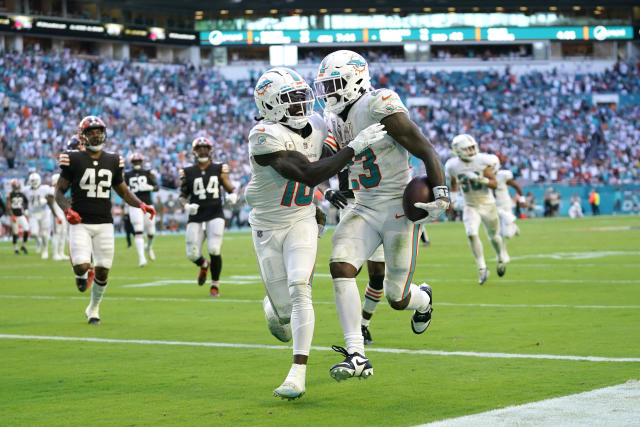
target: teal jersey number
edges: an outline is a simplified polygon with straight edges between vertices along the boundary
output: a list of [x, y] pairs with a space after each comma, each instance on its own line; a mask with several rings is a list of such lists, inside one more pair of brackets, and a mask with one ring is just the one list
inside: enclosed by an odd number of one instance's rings
[[281, 201], [281, 205], [290, 207], [294, 199], [297, 206], [304, 206], [308, 205], [312, 202], [313, 198], [313, 193], [312, 189], [304, 184], [293, 181], [288, 181]]

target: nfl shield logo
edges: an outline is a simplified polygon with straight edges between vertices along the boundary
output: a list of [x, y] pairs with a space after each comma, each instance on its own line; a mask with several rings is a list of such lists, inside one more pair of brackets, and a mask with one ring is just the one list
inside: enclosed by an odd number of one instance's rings
[[262, 238], [263, 234], [263, 231], [259, 230], [257, 232], [257, 236], [260, 238]]
[[308, 149], [308, 144], [309, 143], [305, 142], [303, 144], [304, 149]]

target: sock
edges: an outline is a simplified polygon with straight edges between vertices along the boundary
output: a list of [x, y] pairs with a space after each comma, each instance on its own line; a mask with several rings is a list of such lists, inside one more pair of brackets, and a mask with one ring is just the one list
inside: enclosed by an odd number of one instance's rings
[[333, 278], [336, 307], [340, 322], [344, 335], [346, 346], [349, 353], [357, 352], [364, 355], [364, 342], [361, 331], [360, 324], [360, 298], [355, 278]]
[[94, 283], [91, 287], [91, 299], [88, 311], [93, 314], [91, 317], [99, 317], [98, 314], [99, 305], [101, 301], [107, 285], [107, 281], [103, 282], [94, 277]]
[[28, 237], [29, 237], [28, 233], [24, 232], [23, 233], [23, 244], [27, 242], [28, 241]]
[[311, 298], [311, 288], [307, 283], [289, 284], [289, 291], [292, 303], [291, 322], [291, 326], [293, 345], [293, 354], [298, 355], [309, 355], [314, 329], [315, 322], [314, 311]]
[[211, 259], [210, 265], [211, 277], [213, 281], [218, 282], [219, 280], [220, 275], [222, 266], [222, 260], [221, 255], [216, 255], [210, 254], [210, 261]]
[[154, 235], [147, 235], [147, 250], [149, 250], [152, 248], [153, 238], [154, 240]]
[[405, 310], [416, 310], [420, 312], [424, 312], [429, 308], [430, 299], [427, 293], [420, 290], [418, 286], [412, 283], [410, 286], [410, 299], [408, 304], [405, 308]]
[[468, 236], [469, 240], [469, 244], [477, 265], [477, 269], [486, 269], [486, 265], [485, 260], [483, 253], [483, 246], [481, 241], [477, 235]]
[[140, 264], [147, 262], [146, 261], [144, 253], [144, 239], [142, 234], [135, 234], [134, 239], [134, 241], [138, 255], [139, 259]]
[[[367, 286], [364, 293], [363, 311], [372, 314], [375, 312], [376, 308], [382, 297], [384, 292], [382, 289], [375, 289], [371, 287], [372, 283], [370, 282]], [[368, 327], [370, 319], [366, 319], [361, 318], [361, 324]]]
[[14, 235], [12, 236], [14, 248], [17, 248], [17, 245], [18, 235]]
[[295, 384], [304, 389], [305, 385], [306, 371], [307, 364], [298, 364], [294, 363], [291, 367], [289, 372], [284, 382], [290, 382]]

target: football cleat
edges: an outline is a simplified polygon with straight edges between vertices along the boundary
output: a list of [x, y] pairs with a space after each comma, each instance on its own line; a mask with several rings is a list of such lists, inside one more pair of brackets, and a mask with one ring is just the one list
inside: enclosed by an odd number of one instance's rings
[[21, 254], [20, 253], [18, 249], [14, 249], [15, 254], [17, 255]]
[[337, 352], [342, 353], [345, 357], [344, 361], [331, 367], [329, 375], [337, 381], [345, 380], [352, 377], [364, 378], [365, 379], [372, 375], [373, 375], [373, 368], [368, 358], [356, 352], [350, 353], [344, 348], [333, 344], [332, 349]]
[[483, 285], [487, 280], [489, 275], [489, 271], [485, 268], [483, 269], [479, 269], [478, 272], [478, 283], [479, 285]]
[[219, 297], [219, 288], [215, 285], [211, 285], [210, 290], [210, 296], [213, 297]]
[[502, 262], [499, 262], [497, 265], [497, 273], [499, 277], [503, 277], [506, 272], [506, 264]]
[[371, 334], [367, 326], [363, 325], [361, 325], [361, 331], [363, 336], [364, 342], [365, 345], [369, 345], [373, 344]]
[[209, 262], [205, 259], [203, 263], [200, 267], [200, 271], [197, 280], [198, 285], [201, 286], [205, 283], [207, 277], [207, 273], [209, 266]]
[[81, 292], [85, 292], [88, 287], [88, 280], [84, 278], [82, 278], [76, 277], [76, 285], [79, 291]]
[[47, 251], [46, 249], [42, 251], [41, 255], [41, 259], [47, 259], [49, 258], [48, 249]]
[[100, 325], [100, 320], [97, 308], [93, 310], [89, 310], [91, 309], [91, 304], [85, 309], [85, 314], [88, 320], [88, 324], [91, 325]]
[[294, 400], [298, 399], [304, 395], [305, 391], [304, 387], [300, 388], [299, 386], [294, 383], [289, 381], [285, 381], [284, 383], [274, 390], [273, 395], [280, 398], [288, 400]]
[[152, 248], [148, 248], [147, 251], [148, 258], [152, 261], [155, 261], [155, 256], [154, 252]]
[[139, 267], [141, 268], [146, 266], [147, 264], [146, 260], [141, 260], [139, 263]]
[[433, 310], [432, 301], [432, 289], [428, 284], [424, 283], [419, 286], [420, 290], [427, 293], [429, 295], [430, 301], [427, 310], [424, 312], [420, 312], [415, 310], [413, 315], [411, 319], [411, 325], [412, 329], [415, 334], [421, 334], [426, 331], [430, 324]]
[[22, 247], [21, 245], [21, 249], [24, 254], [28, 254], [27, 248], [23, 245]]
[[272, 335], [282, 342], [289, 342], [292, 337], [290, 325], [289, 323], [283, 324], [280, 323], [280, 320], [275, 313], [268, 297], [269, 296], [265, 296], [263, 303], [263, 308], [268, 328]]

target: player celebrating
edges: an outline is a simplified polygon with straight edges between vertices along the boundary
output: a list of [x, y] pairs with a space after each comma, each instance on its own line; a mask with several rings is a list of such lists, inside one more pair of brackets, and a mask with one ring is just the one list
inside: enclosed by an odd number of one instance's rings
[[[340, 50], [330, 54], [322, 60], [314, 83], [320, 103], [324, 106], [331, 129], [340, 147], [352, 135], [375, 123], [382, 123], [388, 133], [380, 143], [358, 154], [349, 168], [350, 186], [355, 196], [355, 204], [345, 215], [334, 232], [330, 267], [333, 280], [336, 305], [347, 348], [336, 346], [332, 347], [345, 356], [345, 360], [329, 369], [331, 376], [338, 381], [356, 376], [366, 377], [373, 374], [373, 369], [364, 352], [364, 342], [359, 321], [360, 299], [355, 277], [363, 262], [371, 257], [378, 246], [383, 243], [385, 263], [384, 293], [391, 307], [397, 310], [414, 310], [411, 320], [412, 331], [417, 334], [423, 333], [430, 325], [432, 309], [431, 289], [426, 283], [419, 287], [411, 283], [417, 254], [420, 224], [438, 218], [449, 207], [448, 191], [439, 157], [433, 147], [409, 118], [408, 111], [396, 93], [388, 89], [372, 90], [367, 62], [354, 51]], [[409, 164], [410, 153], [424, 162], [435, 201], [428, 203], [416, 203], [416, 207], [426, 210], [429, 214], [417, 224], [409, 221], [403, 213], [402, 203], [405, 186], [411, 179]]]
[[[333, 176], [369, 145], [380, 140], [385, 133], [380, 124], [364, 130], [335, 156], [320, 160], [323, 154], [323, 144], [328, 135], [326, 125], [321, 117], [313, 113], [314, 98], [310, 87], [296, 71], [286, 68], [274, 68], [264, 73], [258, 81], [254, 93], [255, 101], [262, 119], [249, 133], [249, 148], [252, 176], [245, 193], [248, 204], [252, 208], [249, 218], [256, 255], [267, 295], [263, 304], [268, 326], [272, 334], [282, 341], [293, 339], [293, 363], [285, 380], [274, 392], [274, 396], [294, 400], [305, 393], [306, 368], [315, 322], [311, 296], [311, 283], [317, 251], [318, 227], [313, 199], [313, 187]], [[324, 155], [332, 154], [327, 148]]]
[[500, 232], [501, 236], [508, 239], [519, 234], [519, 227], [515, 224], [516, 218], [513, 212], [513, 203], [509, 193], [509, 186], [515, 189], [518, 197], [523, 197], [523, 192], [519, 185], [515, 182], [513, 174], [509, 169], [500, 169], [496, 174], [497, 187], [494, 191], [496, 201], [496, 205], [500, 224]]
[[11, 226], [14, 250], [15, 254], [19, 254], [17, 243], [19, 234], [19, 227], [22, 227], [23, 237], [23, 242], [20, 248], [24, 254], [28, 253], [27, 249], [25, 245], [28, 240], [29, 232], [29, 225], [26, 216], [26, 211], [28, 207], [27, 197], [21, 191], [21, 183], [15, 178], [11, 180], [11, 191], [7, 199], [7, 206], [9, 214], [11, 218]]
[[492, 190], [496, 189], [498, 185], [493, 171], [500, 169], [497, 156], [484, 153], [478, 153], [478, 147], [474, 138], [467, 134], [461, 134], [453, 138], [452, 149], [456, 156], [449, 159], [445, 164], [445, 168], [449, 177], [452, 194], [457, 194], [458, 183], [462, 190], [465, 204], [463, 214], [463, 220], [471, 249], [478, 268], [478, 283], [481, 285], [485, 283], [489, 274], [486, 265], [481, 241], [478, 235], [480, 221], [484, 224], [486, 231], [498, 258], [497, 272], [500, 277], [504, 275], [509, 258], [503, 241], [499, 233], [499, 222], [495, 199]]
[[[148, 205], [152, 205], [151, 196], [151, 191], [158, 191], [158, 187], [157, 180], [152, 170], [142, 168], [144, 159], [142, 155], [138, 153], [134, 153], [130, 157], [129, 161], [131, 165], [131, 169], [125, 172], [124, 179], [131, 191], [144, 203]], [[155, 221], [146, 216], [140, 208], [132, 207], [128, 207], [128, 212], [129, 218], [134, 230], [134, 241], [139, 259], [139, 266], [142, 267], [146, 265], [144, 237], [142, 233], [146, 231], [147, 239], [146, 250], [150, 260], [155, 261], [155, 255], [152, 248], [153, 239], [155, 234]]]
[[54, 206], [54, 191], [52, 187], [48, 185], [42, 185], [40, 175], [34, 172], [29, 175], [28, 180], [29, 187], [27, 190], [27, 197], [29, 201], [30, 219], [30, 231], [32, 236], [36, 238], [37, 252], [40, 251], [42, 259], [48, 259], [48, 244], [51, 231], [51, 215], [52, 213], [56, 220], [62, 222], [63, 218], [57, 216]]
[[[88, 116], [79, 121], [78, 130], [85, 143], [85, 151], [72, 150], [59, 155], [61, 174], [56, 185], [55, 199], [65, 214], [69, 225], [69, 250], [79, 292], [83, 292], [92, 284], [89, 275], [92, 254], [95, 261], [95, 271], [94, 286], [91, 286], [91, 300], [85, 312], [89, 324], [95, 325], [100, 324], [99, 306], [107, 285], [108, 273], [113, 261], [114, 245], [114, 231], [110, 197], [112, 188], [131, 206], [138, 207], [145, 213], [149, 213], [152, 218], [155, 214], [154, 208], [140, 201], [129, 189], [123, 180], [124, 161], [122, 157], [102, 150], [107, 136], [105, 123], [97, 116]], [[64, 196], [69, 187], [71, 191], [70, 203]]]
[[[221, 247], [224, 232], [225, 222], [222, 206], [222, 197], [220, 185], [227, 191], [226, 199], [234, 204], [238, 196], [234, 193], [235, 189], [229, 178], [229, 168], [227, 164], [213, 163], [211, 157], [213, 145], [211, 141], [205, 137], [198, 137], [192, 141], [192, 151], [196, 159], [196, 163], [180, 171], [181, 186], [179, 199], [189, 216], [186, 231], [186, 251], [189, 259], [201, 268], [197, 281], [198, 285], [203, 285], [206, 280], [208, 267], [211, 267], [211, 279], [210, 296], [219, 297], [219, 279], [222, 267]], [[202, 244], [206, 233], [207, 247], [210, 258], [210, 263], [202, 255]]]

